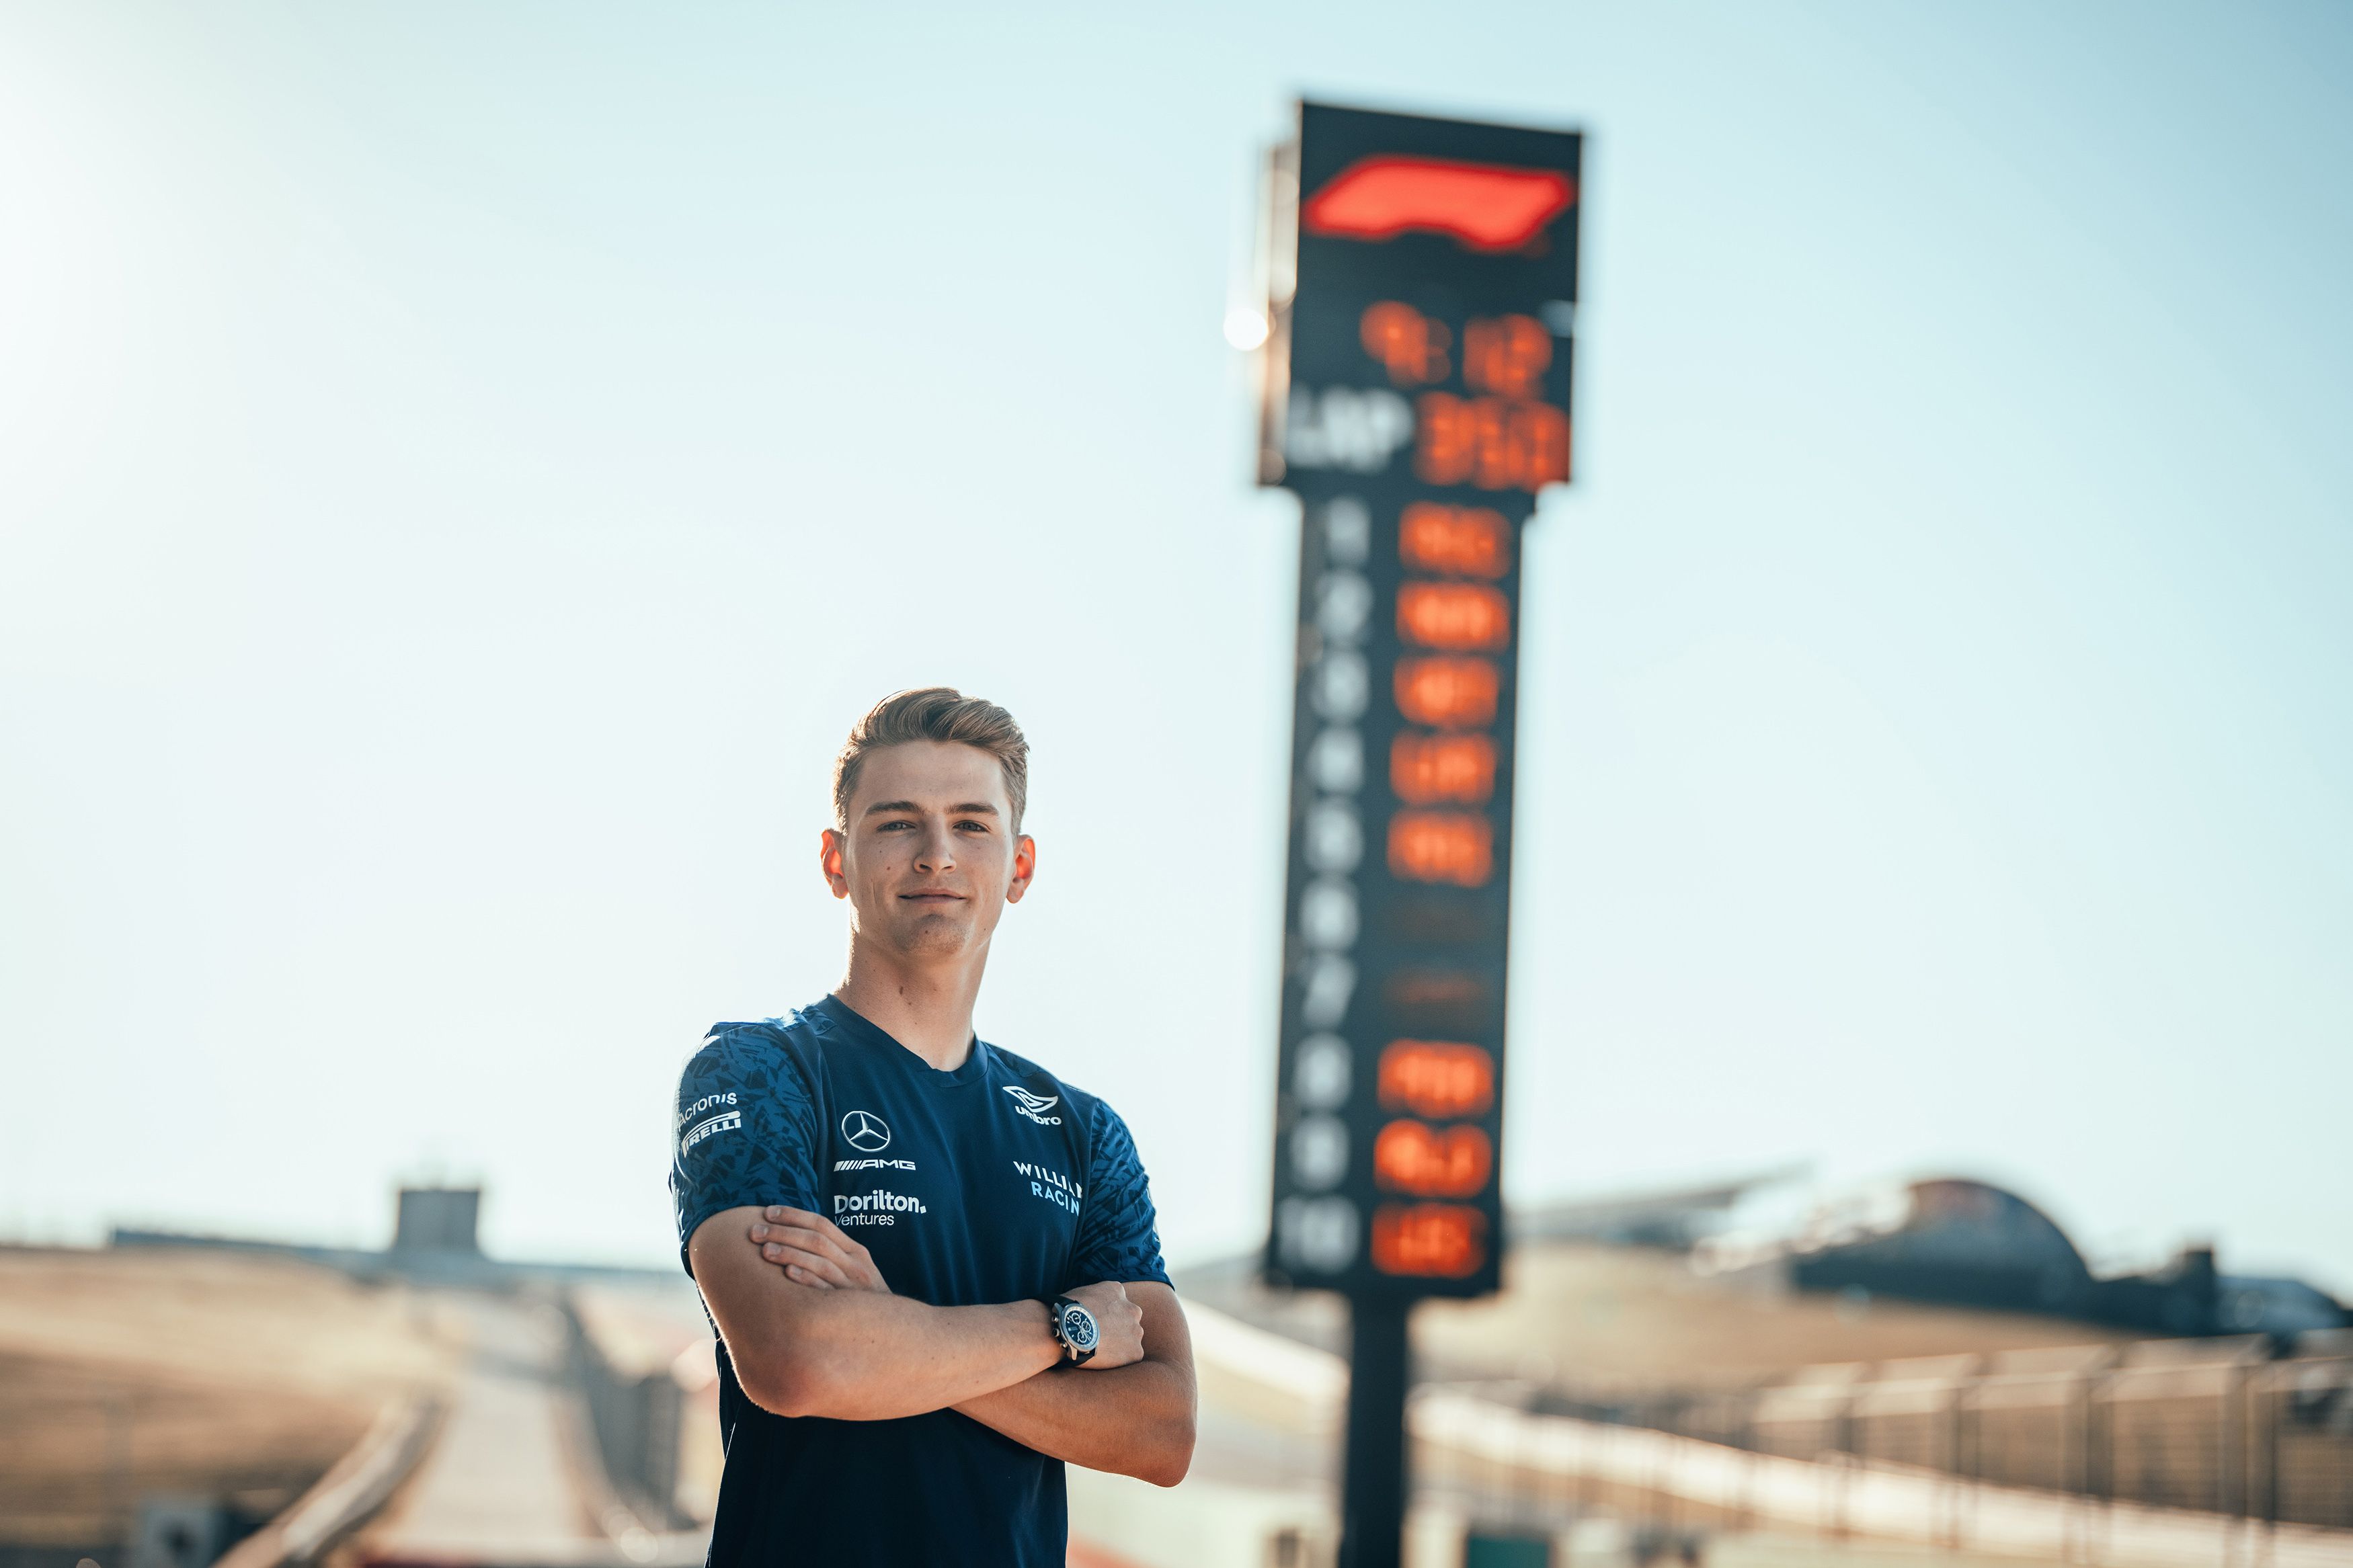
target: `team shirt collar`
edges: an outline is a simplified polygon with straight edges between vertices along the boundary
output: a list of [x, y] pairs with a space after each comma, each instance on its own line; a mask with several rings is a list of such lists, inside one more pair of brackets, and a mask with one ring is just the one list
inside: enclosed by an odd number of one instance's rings
[[922, 1057], [833, 995], [828, 994], [802, 1012], [815, 1017], [822, 1029], [898, 1060], [915, 1080], [943, 1091], [985, 1080], [987, 1071], [987, 1057], [991, 1048], [976, 1035], [965, 1061], [952, 1072], [934, 1068]]

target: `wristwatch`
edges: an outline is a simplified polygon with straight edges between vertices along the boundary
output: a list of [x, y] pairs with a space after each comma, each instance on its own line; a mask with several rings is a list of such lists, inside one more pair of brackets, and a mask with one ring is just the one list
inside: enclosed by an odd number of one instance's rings
[[1099, 1325], [1090, 1310], [1068, 1296], [1058, 1296], [1048, 1301], [1052, 1330], [1057, 1340], [1063, 1347], [1066, 1359], [1073, 1365], [1083, 1364], [1095, 1354], [1100, 1343]]

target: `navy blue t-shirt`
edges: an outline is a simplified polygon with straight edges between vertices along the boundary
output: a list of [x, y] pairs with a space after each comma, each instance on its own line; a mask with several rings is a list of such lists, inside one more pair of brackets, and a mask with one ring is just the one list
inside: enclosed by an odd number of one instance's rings
[[[943, 1073], [830, 996], [785, 1019], [715, 1025], [681, 1075], [670, 1182], [681, 1248], [712, 1215], [743, 1205], [786, 1205], [824, 1214], [868, 1248], [892, 1292], [944, 1307], [1047, 1298], [1097, 1280], [1166, 1282], [1146, 1180], [1126, 1126], [1109, 1107], [1020, 1057], [976, 1040], [963, 1066]], [[745, 1397], [723, 1344], [717, 1351], [725, 1460], [709, 1559], [712, 1568], [777, 1568], [804, 1563], [839, 1568], [944, 1563], [1062, 1568], [1067, 1547], [1063, 1465], [952, 1410], [872, 1423], [776, 1416]]]

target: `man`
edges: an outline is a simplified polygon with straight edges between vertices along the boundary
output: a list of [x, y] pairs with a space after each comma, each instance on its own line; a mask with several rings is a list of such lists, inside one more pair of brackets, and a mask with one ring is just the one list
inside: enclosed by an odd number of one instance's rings
[[1027, 742], [1003, 708], [936, 687], [888, 697], [856, 725], [835, 766], [835, 825], [822, 834], [821, 871], [851, 914], [848, 975], [830, 995], [783, 1020], [715, 1026], [681, 1075], [671, 1181], [683, 1258], [718, 1331], [725, 1462], [711, 1550], [711, 1567], [956, 1563], [1062, 1568], [1067, 1525], [1063, 1460], [1173, 1486], [1188, 1468], [1196, 1394], [1186, 1322], [1159, 1257], [1153, 1203], [1127, 1128], [1107, 1105], [973, 1034], [972, 1013], [998, 918], [1030, 888], [1037, 848], [1022, 831]]

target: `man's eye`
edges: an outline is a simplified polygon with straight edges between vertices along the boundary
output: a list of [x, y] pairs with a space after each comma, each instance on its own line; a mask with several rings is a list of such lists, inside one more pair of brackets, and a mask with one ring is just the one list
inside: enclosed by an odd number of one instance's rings
[[989, 831], [988, 825], [983, 822], [973, 820], [966, 820], [957, 825], [962, 828], [982, 833]]

